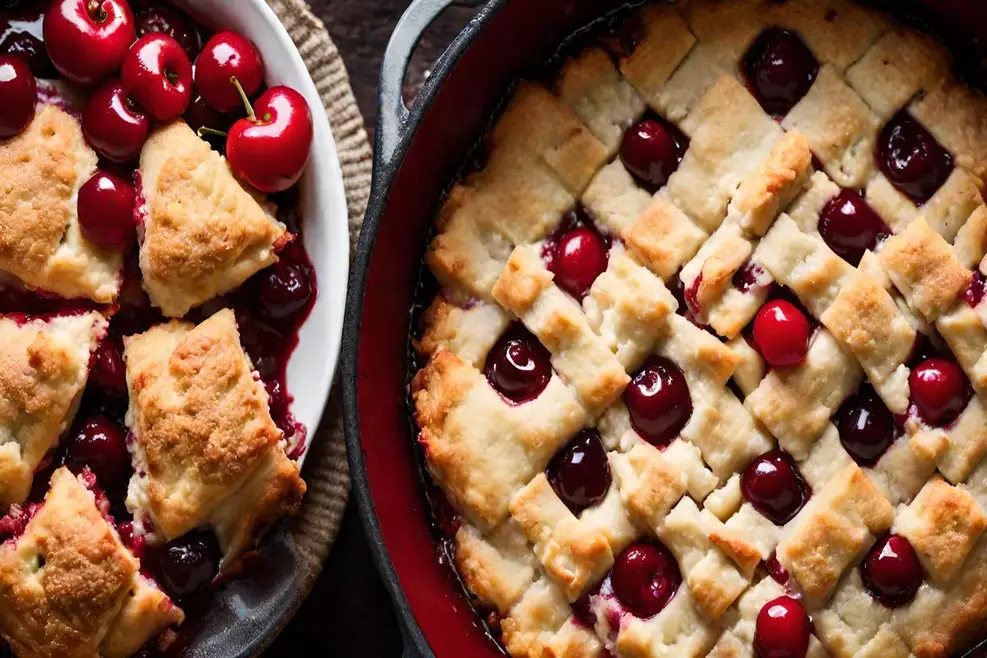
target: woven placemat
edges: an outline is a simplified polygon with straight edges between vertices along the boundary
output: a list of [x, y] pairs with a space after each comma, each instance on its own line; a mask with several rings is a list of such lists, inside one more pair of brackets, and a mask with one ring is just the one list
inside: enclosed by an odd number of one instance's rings
[[[364, 126], [342, 58], [323, 24], [310, 10], [304, 0], [267, 0], [286, 28], [306, 64], [327, 112], [342, 169], [349, 219], [350, 252], [355, 248], [370, 192], [372, 163], [372, 153]], [[336, 537], [349, 495], [349, 479], [341, 413], [341, 396], [338, 385], [335, 385], [320, 426], [310, 447], [303, 472], [308, 488], [301, 512], [292, 525], [292, 533], [303, 563], [308, 569], [304, 583], [307, 590], [313, 585]]]

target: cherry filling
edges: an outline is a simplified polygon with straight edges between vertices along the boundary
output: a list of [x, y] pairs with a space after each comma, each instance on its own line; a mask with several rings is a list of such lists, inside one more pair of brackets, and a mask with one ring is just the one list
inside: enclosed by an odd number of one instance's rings
[[121, 397], [127, 395], [126, 370], [122, 355], [115, 342], [109, 338], [105, 338], [93, 354], [89, 378], [105, 394], [115, 397]]
[[12, 506], [5, 516], [0, 518], [0, 544], [10, 541], [16, 541], [23, 534], [31, 520], [36, 514], [40, 510], [41, 504], [37, 503], [31, 503], [23, 505], [16, 505]]
[[856, 393], [845, 401], [836, 414], [836, 421], [842, 445], [854, 460], [862, 466], [872, 466], [878, 462], [900, 433], [900, 429], [893, 414], [869, 384], [863, 384]]
[[574, 514], [599, 503], [605, 498], [611, 483], [611, 474], [605, 448], [597, 429], [584, 429], [553, 457], [547, 468], [547, 478], [553, 489], [560, 498]]
[[792, 32], [781, 28], [770, 28], [762, 33], [755, 41], [743, 59], [742, 68], [749, 87], [765, 111], [776, 116], [785, 116], [811, 87], [818, 73], [819, 62], [800, 38]]
[[483, 372], [493, 388], [514, 404], [520, 404], [536, 398], [548, 384], [552, 374], [549, 351], [521, 323], [516, 322], [500, 337], [487, 356]]
[[764, 287], [767, 283], [766, 272], [761, 265], [752, 261], [747, 261], [743, 266], [735, 272], [732, 278], [732, 282], [735, 288], [742, 292], [746, 293], [758, 288]]
[[158, 7], [151, 8], [138, 14], [135, 19], [135, 27], [138, 38], [148, 34], [161, 33], [171, 37], [183, 48], [190, 60], [194, 60], [201, 48], [201, 38], [194, 24], [180, 13], [167, 7]]
[[673, 125], [657, 117], [647, 117], [633, 125], [625, 132], [620, 149], [621, 161], [642, 185], [652, 192], [665, 185], [672, 174], [680, 164], [688, 146], [688, 138]]
[[784, 566], [778, 560], [775, 552], [772, 552], [768, 559], [763, 563], [765, 569], [773, 580], [782, 585], [787, 585], [790, 578], [790, 574]]
[[611, 581], [614, 593], [618, 599], [630, 612], [641, 618], [649, 618], [661, 612], [675, 594], [681, 582], [681, 575], [674, 557], [665, 546], [656, 542], [638, 542], [628, 547], [616, 558], [611, 574]]
[[778, 368], [798, 365], [804, 360], [808, 350], [811, 326], [803, 312], [793, 304], [783, 299], [775, 299], [760, 308], [754, 320], [753, 335], [756, 346], [761, 355], [770, 366]]
[[865, 251], [874, 250], [878, 242], [892, 233], [891, 229], [857, 192], [849, 189], [843, 189], [822, 208], [818, 226], [819, 231], [824, 241], [836, 254], [854, 266], [858, 265]]
[[954, 361], [945, 358], [933, 357], [926, 359], [913, 368], [909, 377], [911, 397], [921, 419], [927, 423], [937, 426], [947, 426], [953, 423], [966, 406], [973, 393], [964, 372]]
[[693, 411], [688, 385], [682, 372], [673, 362], [664, 357], [654, 356], [633, 376], [623, 396], [628, 409], [632, 426], [641, 437], [656, 447], [663, 448], [676, 438], [687, 423]]
[[129, 452], [127, 448], [126, 435], [121, 427], [103, 416], [93, 416], [81, 424], [68, 442], [66, 463], [72, 471], [78, 473], [88, 466], [104, 490], [115, 491], [125, 486], [131, 473]]
[[892, 534], [885, 536], [878, 540], [868, 553], [861, 565], [861, 574], [864, 585], [871, 594], [886, 607], [893, 608], [907, 604], [911, 601], [924, 579], [923, 570], [916, 553], [909, 541], [901, 536]]
[[212, 532], [200, 530], [187, 534], [159, 547], [146, 547], [143, 565], [149, 571], [165, 592], [175, 599], [186, 597], [204, 589], [213, 581], [218, 572], [220, 552], [215, 536]]
[[792, 519], [807, 502], [811, 494], [810, 488], [801, 476], [791, 455], [781, 450], [773, 450], [754, 459], [741, 476], [741, 490], [745, 499], [764, 516], [780, 527]]
[[810, 620], [803, 606], [796, 600], [788, 596], [782, 596], [768, 602], [762, 607], [757, 616], [754, 637], [754, 648], [758, 658], [804, 658], [807, 654], [811, 628]]
[[974, 270], [971, 282], [964, 294], [964, 298], [972, 308], [976, 308], [983, 300], [987, 291], [987, 278], [978, 270]]
[[928, 200], [939, 189], [953, 170], [953, 158], [931, 134], [909, 114], [903, 110], [893, 117], [880, 133], [877, 146], [878, 163], [882, 171], [897, 189], [920, 205]]

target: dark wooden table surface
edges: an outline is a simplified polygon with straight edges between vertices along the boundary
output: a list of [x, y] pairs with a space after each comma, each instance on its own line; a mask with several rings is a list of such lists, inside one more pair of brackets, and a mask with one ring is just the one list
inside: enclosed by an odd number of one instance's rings
[[[271, 658], [305, 657], [387, 658], [401, 656], [401, 643], [397, 622], [385, 589], [375, 570], [355, 505], [349, 504], [337, 542], [328, 558], [321, 577], [302, 609], [267, 654]], [[375, 121], [377, 78], [382, 54], [394, 26], [410, 0], [308, 0], [316, 12], [325, 22], [346, 63], [356, 96], [371, 137]], [[456, 3], [429, 29], [418, 48], [406, 81], [406, 96], [411, 97], [427, 75], [429, 68], [482, 2], [463, 0]]]

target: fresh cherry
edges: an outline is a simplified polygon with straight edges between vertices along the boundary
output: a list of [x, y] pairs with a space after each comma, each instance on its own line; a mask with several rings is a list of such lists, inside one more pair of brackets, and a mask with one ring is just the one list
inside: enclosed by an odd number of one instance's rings
[[132, 97], [157, 121], [170, 121], [184, 114], [191, 100], [192, 92], [192, 66], [185, 51], [174, 38], [160, 33], [153, 33], [142, 37], [132, 46], [124, 59], [121, 71], [121, 80], [124, 87], [129, 90]]
[[633, 376], [623, 396], [629, 412], [631, 424], [637, 433], [648, 442], [658, 447], [665, 447], [677, 437], [691, 416], [693, 408], [688, 385], [682, 372], [675, 363], [664, 357], [654, 356]]
[[0, 59], [0, 96], [3, 100], [0, 104], [0, 139], [10, 138], [20, 133], [30, 124], [35, 114], [37, 102], [37, 85], [35, 77], [24, 60], [17, 56], [3, 55]]
[[794, 461], [788, 453], [781, 450], [773, 450], [754, 459], [741, 476], [741, 490], [745, 499], [764, 516], [778, 526], [784, 525], [798, 513], [809, 499], [810, 493], [809, 487], [800, 474]]
[[40, 39], [30, 32], [24, 31], [11, 31], [0, 42], [0, 54], [6, 54], [21, 57], [28, 65], [37, 78], [52, 79], [57, 77], [58, 73], [51, 62], [44, 45]]
[[135, 193], [134, 187], [130, 182], [105, 171], [99, 171], [84, 184], [78, 193], [78, 217], [81, 229], [86, 238], [103, 247], [111, 249], [121, 249], [131, 242], [136, 232], [134, 217]]
[[112, 162], [123, 163], [131, 161], [139, 155], [150, 129], [150, 120], [129, 96], [126, 90], [119, 81], [112, 80], [103, 84], [92, 96], [82, 115], [82, 128], [86, 139], [92, 148]]
[[201, 42], [199, 34], [193, 23], [183, 15], [172, 9], [160, 6], [151, 8], [139, 14], [136, 18], [135, 24], [137, 36], [142, 37], [149, 34], [159, 33], [167, 35], [179, 43], [190, 60], [194, 60], [198, 54], [201, 46]]
[[620, 156], [624, 165], [633, 175], [650, 189], [655, 190], [665, 185], [668, 179], [681, 162], [685, 149], [685, 138], [670, 125], [653, 119], [643, 119], [629, 128], [624, 134], [620, 149]]
[[878, 161], [883, 172], [896, 188], [918, 204], [924, 203], [939, 189], [953, 171], [953, 158], [924, 126], [903, 110], [893, 117], [880, 133], [877, 147]]
[[759, 35], [743, 59], [743, 70], [749, 86], [764, 109], [771, 115], [785, 116], [810, 89], [818, 73], [819, 62], [799, 37], [792, 32], [781, 28], [770, 28]]
[[845, 189], [826, 203], [821, 212], [818, 227], [819, 232], [826, 244], [839, 256], [854, 266], [858, 265], [865, 251], [874, 250], [880, 240], [893, 233], [883, 220], [855, 190]]
[[67, 444], [67, 464], [76, 473], [86, 465], [95, 475], [99, 483], [104, 489], [112, 490], [124, 485], [130, 474], [130, 456], [127, 448], [125, 431], [103, 416], [94, 416], [83, 422]]
[[557, 253], [552, 260], [552, 270], [555, 275], [555, 282], [574, 297], [581, 300], [585, 296], [595, 280], [606, 269], [608, 261], [608, 252], [606, 242], [596, 231], [586, 227], [577, 227], [563, 235], [558, 242]]
[[811, 327], [805, 316], [796, 306], [785, 300], [778, 299], [767, 303], [759, 309], [754, 321], [753, 332], [754, 340], [761, 355], [770, 366], [778, 368], [798, 365], [804, 360], [808, 350]]
[[126, 368], [120, 352], [115, 343], [109, 338], [104, 338], [94, 353], [92, 367], [90, 373], [90, 380], [104, 393], [110, 396], [119, 398], [127, 395]]
[[871, 594], [886, 607], [893, 608], [908, 604], [913, 598], [924, 579], [922, 566], [914, 549], [908, 540], [901, 536], [892, 534], [880, 538], [870, 550], [861, 565], [861, 574], [864, 585]]
[[312, 288], [310, 278], [299, 268], [287, 262], [280, 261], [259, 275], [259, 295], [261, 313], [272, 319], [279, 319], [287, 317], [305, 308], [312, 296]]
[[521, 323], [514, 323], [498, 340], [487, 355], [484, 367], [484, 373], [493, 388], [506, 398], [516, 404], [528, 401], [538, 396], [548, 383], [552, 375], [552, 370], [549, 352]]
[[213, 36], [206, 44], [196, 62], [195, 71], [195, 84], [201, 96], [214, 108], [225, 113], [233, 111], [240, 107], [242, 102], [239, 90], [230, 80], [235, 78], [246, 95], [251, 96], [259, 90], [263, 81], [264, 69], [260, 55], [255, 46], [248, 40], [233, 31], [222, 31]]
[[218, 571], [220, 552], [214, 533], [207, 531], [195, 531], [174, 540], [160, 547], [148, 549], [148, 561], [153, 572], [166, 592], [174, 597], [179, 598], [193, 594], [207, 587], [214, 579]]
[[681, 575], [676, 560], [666, 547], [658, 543], [638, 542], [628, 547], [616, 558], [611, 574], [611, 581], [614, 592], [619, 601], [635, 615], [641, 618], [649, 618], [661, 612], [675, 594], [681, 582]]
[[247, 102], [248, 117], [237, 121], [231, 129], [227, 138], [227, 158], [236, 175], [263, 193], [274, 193], [288, 189], [299, 179], [308, 162], [313, 136], [312, 116], [307, 101], [299, 92], [284, 86], [276, 86], [265, 91], [251, 108]]
[[964, 409], [972, 394], [967, 378], [959, 366], [951, 360], [933, 357], [925, 360], [913, 368], [909, 377], [911, 397], [917, 408], [920, 418], [931, 425], [944, 426], [950, 425]]
[[788, 596], [781, 596], [770, 601], [763, 606], [757, 616], [754, 637], [754, 649], [758, 658], [804, 658], [807, 654], [811, 628], [809, 618], [803, 606], [796, 600]]
[[554, 491], [570, 510], [575, 514], [602, 501], [609, 490], [611, 482], [611, 474], [605, 448], [597, 429], [584, 429], [553, 457], [547, 468], [547, 477]]
[[133, 14], [125, 0], [54, 0], [46, 12], [43, 26], [44, 40], [49, 55], [53, 64], [64, 77], [79, 84], [90, 85], [100, 82], [115, 72], [120, 66], [129, 48], [136, 38]]
[[870, 385], [864, 384], [857, 393], [846, 400], [837, 412], [836, 420], [842, 445], [850, 455], [858, 464], [869, 467], [876, 464], [894, 441], [899, 432], [894, 416]]

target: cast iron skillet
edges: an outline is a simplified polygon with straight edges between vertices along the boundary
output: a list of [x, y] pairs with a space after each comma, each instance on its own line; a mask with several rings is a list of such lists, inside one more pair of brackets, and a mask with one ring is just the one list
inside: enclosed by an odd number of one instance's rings
[[[490, 0], [439, 60], [409, 111], [401, 98], [401, 87], [411, 52], [426, 27], [452, 0], [414, 0], [399, 23], [386, 52], [382, 69], [372, 193], [350, 277], [342, 355], [342, 372], [347, 445], [354, 490], [377, 565], [393, 597], [406, 637], [405, 658], [503, 657], [503, 652], [491, 641], [447, 564], [440, 564], [418, 467], [407, 402], [408, 336], [421, 261], [438, 204], [513, 80], [549, 58], [564, 38], [617, 4], [608, 0]], [[917, 0], [932, 10], [940, 33], [949, 35], [950, 44], [961, 48], [961, 61], [984, 62], [965, 51], [973, 36], [987, 39], [987, 4], [979, 0]]]

